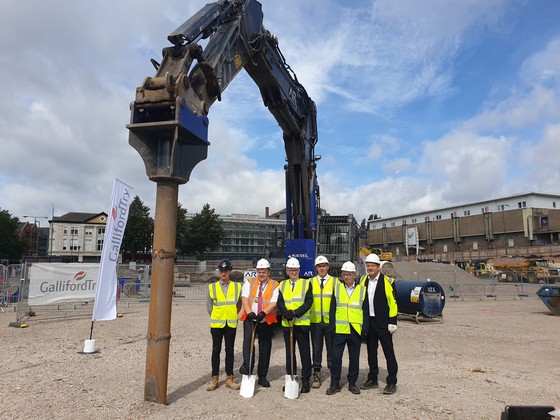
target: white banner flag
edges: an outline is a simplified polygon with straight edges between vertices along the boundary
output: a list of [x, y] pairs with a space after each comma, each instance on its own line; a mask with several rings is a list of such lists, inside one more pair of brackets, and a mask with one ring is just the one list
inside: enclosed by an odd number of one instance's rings
[[118, 281], [117, 276], [117, 266], [119, 253], [128, 217], [130, 204], [132, 200], [132, 194], [133, 188], [115, 178], [113, 189], [108, 220], [106, 226], [98, 277], [92, 320], [111, 320], [116, 318], [117, 314], [116, 305]]

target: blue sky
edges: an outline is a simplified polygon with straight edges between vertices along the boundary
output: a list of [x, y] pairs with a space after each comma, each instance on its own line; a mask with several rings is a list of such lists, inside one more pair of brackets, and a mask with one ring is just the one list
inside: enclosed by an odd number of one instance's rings
[[[555, 0], [370, 1], [314, 0], [263, 0], [264, 26], [276, 36], [286, 60], [317, 105], [319, 138], [315, 153], [322, 155], [317, 170], [322, 206], [332, 214], [354, 214], [358, 220], [372, 214], [388, 217], [530, 191], [560, 194], [560, 3]], [[156, 185], [147, 179], [140, 156], [128, 145], [129, 104], [134, 98], [135, 87], [155, 72], [148, 59], [161, 59], [160, 49], [168, 45], [166, 36], [206, 4], [207, 0], [152, 2], [125, 0], [116, 3], [102, 0], [93, 5], [59, 0], [35, 5], [9, 0], [0, 17], [0, 75], [6, 82], [0, 100], [0, 207], [16, 215], [50, 216], [54, 205], [55, 216], [71, 211], [94, 212], [107, 211], [113, 178], [118, 177], [135, 188], [135, 193], [154, 210]], [[198, 212], [206, 202], [222, 214], [246, 213], [263, 215], [267, 205], [274, 212], [284, 207], [284, 151], [280, 127], [262, 103], [256, 84], [242, 71], [210, 110], [209, 157], [194, 169], [190, 182], [180, 188], [180, 201], [189, 211]]]

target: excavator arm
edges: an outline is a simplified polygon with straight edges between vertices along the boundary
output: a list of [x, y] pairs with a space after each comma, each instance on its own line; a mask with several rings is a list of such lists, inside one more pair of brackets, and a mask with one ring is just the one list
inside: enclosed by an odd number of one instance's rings
[[[287, 254], [314, 259], [315, 249], [318, 191], [315, 168], [317, 158], [313, 152], [317, 139], [316, 106], [287, 64], [278, 46], [278, 40], [263, 27], [262, 5], [256, 0], [221, 0], [208, 4], [168, 36], [172, 46], [164, 48], [161, 64], [151, 60], [156, 68], [156, 76], [146, 78], [136, 92], [136, 98], [131, 107], [130, 144], [142, 154], [143, 149], [180, 148], [186, 145], [207, 145], [208, 112], [213, 103], [221, 98], [222, 93], [243, 67], [259, 88], [264, 104], [274, 116], [282, 130], [286, 153], [286, 229], [290, 239], [297, 242], [293, 250], [287, 249]], [[147, 175], [153, 180], [170, 177], [181, 183], [187, 182], [190, 173], [181, 173], [182, 159], [170, 159], [168, 173], [164, 175], [146, 162]], [[204, 39], [209, 39], [204, 49], [198, 42]], [[202, 151], [198, 159], [202, 160], [206, 157]]]

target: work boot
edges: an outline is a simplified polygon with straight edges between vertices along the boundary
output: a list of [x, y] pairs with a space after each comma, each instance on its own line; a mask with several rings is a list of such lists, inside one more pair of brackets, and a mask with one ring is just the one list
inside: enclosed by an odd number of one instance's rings
[[310, 391], [310, 384], [308, 379], [307, 381], [303, 381], [302, 384], [301, 393], [309, 393]]
[[327, 389], [326, 394], [327, 395], [332, 395], [336, 393], [341, 391], [341, 387], [340, 386], [335, 384], [331, 384], [331, 386]]
[[210, 383], [207, 388], [207, 391], [213, 391], [218, 388], [219, 376], [217, 375], [213, 375]]
[[321, 376], [320, 372], [314, 372], [312, 378], [312, 382], [311, 387], [315, 389], [320, 388], [320, 387], [322, 383]]
[[240, 388], [240, 384], [236, 383], [234, 380], [234, 379], [233, 375], [228, 375], [226, 379], [226, 387], [227, 387], [234, 390], [239, 390]]

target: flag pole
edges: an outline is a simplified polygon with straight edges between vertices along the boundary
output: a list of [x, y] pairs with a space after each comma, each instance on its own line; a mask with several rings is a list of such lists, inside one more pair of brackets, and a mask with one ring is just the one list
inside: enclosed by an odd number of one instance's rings
[[92, 320], [91, 324], [90, 333], [89, 340], [92, 340], [92, 336], [94, 325], [94, 320]]

